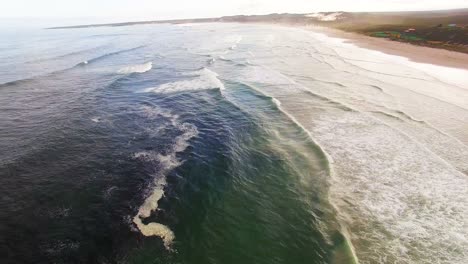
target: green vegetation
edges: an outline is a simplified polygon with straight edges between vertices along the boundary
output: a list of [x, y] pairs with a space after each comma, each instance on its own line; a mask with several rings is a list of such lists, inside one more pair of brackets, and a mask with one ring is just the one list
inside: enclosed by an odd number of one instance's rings
[[406, 33], [395, 31], [386, 31], [384, 32], [380, 31], [378, 32], [373, 32], [369, 34], [369, 35], [373, 37], [386, 38], [394, 40], [399, 40], [411, 42], [417, 42], [426, 41], [426, 39], [422, 37], [417, 36], [413, 34]]
[[320, 22], [320, 25], [331, 27], [347, 31], [360, 33], [374, 37], [382, 38], [419, 45], [452, 50], [460, 52], [468, 53], [468, 9], [462, 9], [458, 10], [413, 12], [368, 13], [344, 13], [344, 18], [330, 23]]

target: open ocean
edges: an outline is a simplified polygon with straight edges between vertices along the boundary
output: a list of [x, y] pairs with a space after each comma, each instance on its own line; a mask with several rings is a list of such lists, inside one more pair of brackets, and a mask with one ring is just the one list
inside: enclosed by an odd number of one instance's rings
[[343, 41], [305, 30], [277, 26], [230, 24], [185, 24], [50, 30], [0, 31], [0, 263], [130, 263], [245, 264], [360, 263], [468, 263], [468, 71], [414, 63], [405, 59], [359, 48]]

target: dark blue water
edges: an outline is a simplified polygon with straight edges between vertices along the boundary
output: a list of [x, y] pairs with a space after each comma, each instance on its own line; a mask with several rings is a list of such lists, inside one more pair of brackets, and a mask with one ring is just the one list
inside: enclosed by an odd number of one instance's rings
[[225, 79], [215, 71], [234, 71], [245, 64], [213, 59], [217, 53], [233, 52], [240, 40], [229, 36], [205, 49], [194, 51], [193, 42], [214, 30], [192, 31], [185, 27], [163, 26], [25, 32], [0, 43], [0, 194], [0, 258], [2, 263], [328, 263], [346, 259], [349, 250], [334, 217], [334, 210], [327, 200], [328, 163], [322, 151], [299, 126], [282, 113], [273, 99], [246, 84]]

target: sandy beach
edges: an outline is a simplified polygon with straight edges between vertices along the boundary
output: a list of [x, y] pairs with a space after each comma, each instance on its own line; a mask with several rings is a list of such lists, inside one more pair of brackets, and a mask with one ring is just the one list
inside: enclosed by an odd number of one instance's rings
[[304, 28], [312, 31], [324, 33], [329, 36], [344, 39], [348, 42], [358, 46], [364, 48], [380, 51], [387, 54], [401, 56], [405, 57], [412, 61], [462, 69], [468, 70], [468, 54], [441, 49], [420, 46], [378, 38], [371, 37], [355, 33], [347, 32], [336, 29], [313, 26], [305, 26]]

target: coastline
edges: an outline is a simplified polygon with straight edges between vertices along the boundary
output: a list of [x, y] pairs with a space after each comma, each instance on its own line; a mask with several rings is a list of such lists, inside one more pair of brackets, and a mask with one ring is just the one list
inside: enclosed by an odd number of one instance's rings
[[[404, 12], [376, 13], [366, 13], [326, 12], [311, 14], [293, 14], [245, 15], [229, 16], [214, 18], [182, 19], [143, 21], [69, 26], [51, 27], [46, 29], [72, 29], [96, 27], [114, 27], [150, 24], [175, 24], [198, 23], [231, 23], [276, 25], [303, 29], [325, 34], [329, 36], [342, 39], [346, 42], [362, 48], [378, 51], [386, 54], [404, 57], [414, 62], [429, 64], [445, 67], [468, 70], [468, 53], [451, 49], [453, 45], [448, 43], [453, 41], [455, 45], [460, 45], [468, 47], [466, 36], [466, 31], [459, 30], [454, 33], [444, 27], [440, 26], [442, 30], [434, 30], [434, 26], [430, 28], [425, 27], [425, 34], [440, 34], [435, 39], [442, 44], [433, 47], [416, 45], [411, 43], [395, 41], [385, 38], [372, 37], [358, 31], [364, 24], [375, 28], [369, 32], [377, 30], [391, 30], [402, 31], [401, 27], [411, 27], [415, 25], [427, 25], [433, 23], [447, 24], [439, 17], [450, 19], [462, 25], [468, 23], [468, 9], [462, 9], [431, 11], [423, 11], [411, 13]], [[327, 16], [336, 15], [340, 18], [334, 17], [330, 20], [323, 20], [315, 15]], [[346, 31], [338, 29], [347, 25], [355, 31]], [[408, 23], [402, 23], [401, 18], [409, 19]], [[386, 25], [392, 27], [385, 29]]]
[[407, 58], [411, 61], [419, 63], [423, 63], [459, 69], [468, 70], [468, 54], [459, 52], [436, 48], [427, 47], [414, 45], [412, 44], [394, 41], [386, 39], [376, 38], [356, 33], [348, 32], [333, 28], [314, 26], [302, 26], [304, 29], [327, 35], [333, 37], [344, 39], [346, 43], [350, 43], [359, 47], [379, 51], [391, 55], [401, 56]]

